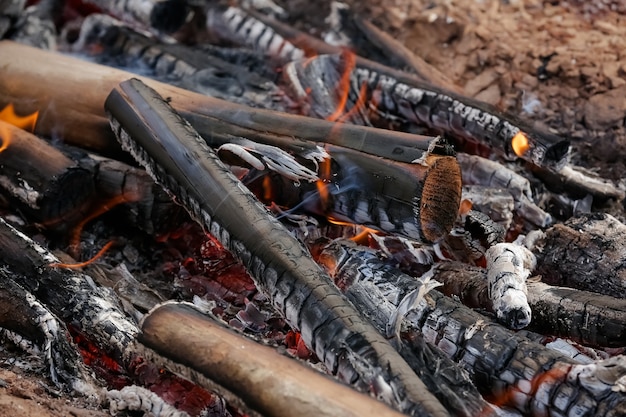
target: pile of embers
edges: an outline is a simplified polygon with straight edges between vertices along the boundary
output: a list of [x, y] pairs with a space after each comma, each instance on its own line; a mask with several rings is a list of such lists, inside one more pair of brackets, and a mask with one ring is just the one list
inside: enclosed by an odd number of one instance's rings
[[[0, 185], [4, 199], [0, 224], [0, 305], [6, 366], [36, 366], [50, 388], [92, 397], [114, 414], [137, 409], [157, 415], [430, 415], [618, 416], [626, 414], [626, 266], [626, 225], [600, 211], [603, 204], [624, 200], [624, 189], [569, 165], [569, 142], [465, 96], [447, 78], [345, 7], [334, 8], [334, 40], [352, 41], [351, 49], [318, 40], [268, 16], [286, 19], [279, 6], [264, 2], [262, 10], [197, 1], [111, 0], [84, 4], [47, 0], [25, 9], [23, 0], [0, 2], [0, 48]], [[8, 353], [12, 346], [28, 353], [23, 359]], [[337, 376], [327, 378], [311, 366]]]

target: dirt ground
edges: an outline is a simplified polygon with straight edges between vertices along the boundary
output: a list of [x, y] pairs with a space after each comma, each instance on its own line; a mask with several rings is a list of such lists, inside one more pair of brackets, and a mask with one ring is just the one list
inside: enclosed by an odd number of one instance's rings
[[[603, 177], [619, 182], [626, 172], [626, 6], [621, 0], [543, 0], [348, 0], [355, 10], [380, 27], [391, 33], [413, 51], [451, 78], [469, 95], [495, 105], [504, 110], [548, 127], [573, 141], [573, 163], [596, 170]], [[93, 416], [106, 415], [94, 405], [57, 398], [41, 386], [39, 378], [14, 370], [0, 369], [0, 415], [25, 416]], [[300, 27], [314, 33], [327, 25], [324, 19], [330, 10], [330, 1], [286, 0], [277, 2], [287, 10]]]

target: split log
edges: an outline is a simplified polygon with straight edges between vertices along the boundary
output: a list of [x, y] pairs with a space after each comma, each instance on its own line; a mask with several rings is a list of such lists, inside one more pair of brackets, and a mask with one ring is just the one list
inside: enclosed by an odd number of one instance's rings
[[85, 213], [94, 197], [94, 185], [92, 177], [87, 170], [81, 167], [47, 142], [34, 135], [7, 123], [0, 121], [0, 136], [6, 149], [0, 153], [0, 185], [13, 200], [17, 202], [19, 207], [32, 216], [38, 221], [56, 229], [65, 229], [80, 219]]
[[303, 339], [332, 372], [364, 390], [386, 390], [381, 399], [400, 410], [413, 415], [446, 416], [447, 412], [393, 348], [345, 299], [298, 241], [283, 227], [229, 171], [187, 122], [178, 115], [156, 92], [137, 80], [129, 80], [112, 91], [104, 106], [111, 115], [111, 124], [123, 147], [147, 168], [148, 172], [184, 205], [196, 221], [220, 240], [247, 268], [259, 289], [269, 296], [277, 310], [283, 314], [289, 324], [301, 331]]
[[220, 145], [236, 137], [243, 137], [289, 150], [298, 151], [316, 149], [317, 143], [328, 143], [349, 148], [398, 161], [409, 162], [420, 158], [431, 148], [437, 145], [431, 137], [422, 136], [371, 128], [341, 124], [259, 109], [255, 109], [204, 96], [108, 67], [90, 63], [67, 56], [55, 54], [7, 41], [0, 41], [0, 105], [13, 103], [18, 114], [27, 114], [42, 110], [35, 132], [43, 136], [59, 137], [69, 143], [85, 148], [111, 154], [119, 154], [119, 148], [111, 131], [104, 113], [103, 105], [107, 94], [121, 82], [131, 78], [139, 78], [169, 100], [173, 107], [181, 113], [212, 146]]
[[203, 314], [190, 304], [167, 303], [159, 306], [146, 315], [141, 324], [140, 342], [159, 356], [163, 356], [180, 365], [168, 364], [167, 369], [187, 367], [192, 369], [197, 376], [182, 374], [191, 380], [206, 378], [222, 387], [219, 391], [237, 392], [248, 409], [266, 417], [292, 415], [297, 409], [297, 414], [302, 417], [325, 416], [364, 416], [368, 415], [397, 417], [401, 415], [383, 404], [299, 363], [291, 358], [281, 355], [274, 349], [239, 335]]
[[[621, 382], [626, 371], [626, 355], [582, 366], [572, 359], [492, 322], [484, 316], [433, 290], [426, 294], [423, 300], [413, 305], [414, 309], [406, 315], [404, 324], [413, 331], [419, 331], [428, 343], [438, 347], [447, 355], [469, 372], [474, 382], [484, 394], [500, 405], [512, 407], [530, 416], [546, 416], [549, 412], [558, 415], [588, 415], [619, 416], [626, 413], [626, 393]], [[389, 313], [423, 284], [382, 263], [373, 251], [341, 244], [337, 242], [324, 248], [321, 258], [331, 274], [352, 301], [364, 306], [371, 306], [373, 295], [377, 308], [368, 308], [367, 313], [383, 323], [389, 323]], [[386, 307], [379, 307], [381, 300]]]
[[544, 282], [554, 285], [560, 285], [598, 293], [620, 298], [626, 298], [626, 226], [611, 215], [603, 213], [594, 213], [571, 219], [562, 224], [558, 224], [549, 229], [542, 244], [543, 250], [538, 253], [538, 267], [535, 272], [541, 275]]
[[[584, 344], [608, 347], [622, 347], [626, 345], [626, 300], [575, 289], [552, 286], [532, 279], [527, 282], [528, 300], [532, 310], [533, 318], [529, 328], [541, 333], [569, 338]], [[487, 293], [487, 275], [484, 269], [456, 262], [447, 262], [436, 265], [433, 277], [443, 283], [442, 292], [450, 296], [457, 296], [468, 307], [492, 310], [491, 303]]]

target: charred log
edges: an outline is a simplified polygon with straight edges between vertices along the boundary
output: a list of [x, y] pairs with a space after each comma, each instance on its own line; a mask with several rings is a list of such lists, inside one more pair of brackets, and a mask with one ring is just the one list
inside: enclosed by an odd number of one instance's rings
[[626, 226], [611, 215], [602, 213], [594, 213], [571, 219], [562, 224], [558, 224], [549, 229], [542, 244], [544, 249], [539, 255], [537, 274], [542, 275], [543, 281], [549, 284], [566, 286], [603, 294], [619, 298], [624, 298], [626, 293], [626, 250], [624, 246], [626, 231]]
[[4, 220], [0, 220], [0, 260], [11, 268], [13, 281], [31, 293], [57, 316], [65, 322], [74, 325], [79, 329], [87, 329], [98, 345], [115, 357], [120, 358], [128, 345], [135, 337], [138, 331], [136, 325], [127, 319], [126, 315], [116, 303], [117, 297], [112, 290], [94, 286], [91, 278], [87, 275], [63, 268], [54, 267], [53, 264], [60, 263], [59, 259], [26, 236], [9, 225]]
[[92, 177], [87, 170], [81, 167], [58, 150], [36, 136], [7, 123], [0, 121], [0, 136], [6, 148], [0, 154], [0, 187], [27, 213], [31, 215], [38, 221], [56, 229], [65, 229], [78, 221], [84, 214], [94, 196], [94, 185]]
[[110, 13], [123, 19], [141, 24], [145, 28], [151, 28], [168, 33], [176, 32], [185, 22], [189, 16], [190, 11], [186, 3], [175, 0], [91, 0], [89, 1]]
[[[528, 298], [533, 314], [533, 319], [529, 328], [541, 333], [570, 338], [585, 344], [612, 347], [622, 347], [626, 338], [626, 300], [563, 287], [555, 287], [531, 279], [527, 282]], [[454, 262], [446, 262], [436, 266], [435, 278], [443, 283], [442, 292], [450, 296], [457, 296], [466, 305], [473, 308], [493, 309], [487, 293], [487, 277], [484, 269]]]
[[44, 364], [48, 369], [50, 378], [54, 384], [61, 388], [65, 387], [83, 394], [93, 394], [94, 382], [82, 361], [76, 346], [69, 340], [69, 333], [65, 324], [61, 321], [31, 294], [14, 281], [15, 273], [9, 268], [4, 266], [0, 268], [0, 327], [16, 333], [38, 346], [41, 353]]
[[332, 372], [364, 389], [385, 388], [389, 390], [384, 400], [398, 409], [411, 414], [448, 415], [444, 408], [428, 391], [406, 363], [380, 334], [362, 319], [359, 314], [333, 286], [329, 278], [314, 262], [302, 246], [258, 201], [229, 171], [187, 122], [182, 119], [158, 94], [137, 80], [131, 80], [113, 91], [104, 105], [111, 114], [111, 124], [122, 145], [131, 152], [164, 187], [174, 194], [189, 211], [192, 217], [215, 236], [241, 260], [256, 281], [257, 286], [270, 297], [274, 305], [292, 326], [301, 330], [304, 340], [318, 355]]

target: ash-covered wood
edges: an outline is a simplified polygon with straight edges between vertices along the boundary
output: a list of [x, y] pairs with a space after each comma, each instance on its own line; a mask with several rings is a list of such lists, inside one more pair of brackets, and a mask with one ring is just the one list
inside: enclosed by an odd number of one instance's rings
[[331, 371], [357, 386], [379, 393], [383, 401], [404, 412], [415, 415], [449, 415], [439, 401], [430, 394], [421, 381], [387, 341], [360, 316], [333, 285], [329, 278], [314, 262], [306, 250], [229, 171], [200, 137], [156, 92], [137, 80], [132, 80], [121, 85], [112, 92], [106, 102], [106, 109], [111, 115], [111, 124], [122, 145], [140, 162], [144, 164], [153, 177], [176, 196], [189, 211], [192, 217], [215, 236], [241, 260], [256, 281], [257, 287], [268, 295], [274, 305], [293, 327], [300, 330], [305, 341], [317, 354]]
[[83, 216], [94, 196], [94, 183], [89, 171], [83, 168], [45, 141], [32, 134], [0, 120], [0, 136], [6, 147], [0, 154], [0, 187], [4, 189], [6, 195], [11, 196], [19, 207], [40, 222], [52, 228], [65, 229]]
[[542, 244], [543, 250], [539, 253], [537, 273], [541, 275], [544, 282], [554, 285], [560, 285], [608, 295], [619, 298], [626, 298], [626, 226], [611, 215], [603, 213], [595, 213], [572, 218], [564, 223], [555, 225], [546, 231], [546, 236]]
[[180, 28], [185, 23], [189, 16], [190, 12], [186, 2], [182, 2], [177, 0], [88, 0], [95, 5], [107, 11], [113, 15], [123, 19], [141, 24], [145, 28], [151, 28], [168, 33], [174, 32]]
[[138, 329], [135, 323], [131, 322], [116, 302], [117, 298], [112, 290], [96, 286], [88, 275], [52, 265], [60, 263], [58, 258], [4, 221], [0, 219], [0, 260], [11, 268], [13, 280], [32, 294], [51, 311], [65, 322], [70, 323], [88, 332], [96, 343], [115, 357], [120, 358], [128, 345], [136, 337]]
[[187, 304], [170, 303], [159, 306], [148, 314], [142, 321], [139, 341], [152, 350], [180, 364], [188, 366], [229, 392], [238, 393], [246, 408], [266, 417], [291, 415], [295, 409], [302, 417], [325, 416], [358, 416], [370, 414], [389, 417], [401, 415], [385, 405], [297, 362], [291, 358], [279, 354], [275, 349], [265, 346], [236, 333]]
[[[78, 40], [72, 44], [72, 50], [79, 53], [87, 53], [99, 62], [113, 64], [117, 67], [126, 67], [140, 73], [192, 91], [242, 104], [282, 111], [286, 110], [286, 103], [281, 97], [283, 92], [272, 82], [277, 76], [264, 69], [266, 64], [258, 63], [258, 73], [250, 71], [239, 63], [227, 62], [214, 52], [215, 48], [203, 47], [201, 45], [189, 46], [181, 44], [164, 43], [155, 37], [150, 37], [107, 15], [93, 14], [88, 16], [82, 24]], [[267, 77], [258, 74], [263, 72], [268, 73]]]
[[6, 266], [1, 266], [0, 271], [0, 327], [16, 333], [38, 346], [41, 353], [44, 365], [52, 382], [60, 388], [67, 388], [86, 395], [94, 394], [94, 381], [84, 364], [75, 345], [69, 340], [69, 333], [64, 323], [60, 320], [33, 296], [14, 280], [15, 272]]
[[[544, 334], [570, 338], [579, 342], [596, 346], [623, 347], [626, 339], [626, 300], [590, 292], [563, 287], [552, 286], [531, 278], [527, 283], [527, 297], [533, 313], [533, 317], [529, 328]], [[486, 271], [482, 268], [474, 267], [456, 262], [446, 262], [436, 266], [434, 277], [443, 283], [442, 292], [450, 296], [456, 296], [466, 305], [473, 308], [492, 309], [491, 301], [488, 296]]]
[[[622, 382], [626, 357], [621, 355], [606, 361], [601, 361], [588, 365], [581, 365], [569, 358], [528, 339], [519, 333], [514, 333], [433, 289], [406, 315], [405, 324], [409, 329], [420, 331], [427, 342], [438, 347], [448, 356], [469, 372], [474, 382], [481, 391], [498, 404], [513, 407], [530, 416], [543, 416], [549, 410], [563, 414], [574, 413], [593, 415], [618, 416], [626, 412], [626, 396]], [[413, 292], [421, 283], [382, 263], [374, 253], [363, 249], [350, 250], [348, 246], [334, 245], [326, 247], [324, 262], [336, 280], [340, 281], [344, 292], [348, 293], [356, 281], [380, 288], [385, 298], [394, 306]], [[367, 304], [372, 291], [356, 291], [349, 297], [364, 300]], [[377, 308], [369, 312], [378, 316], [384, 313], [383, 309]], [[578, 377], [584, 370], [589, 373], [583, 378]]]

